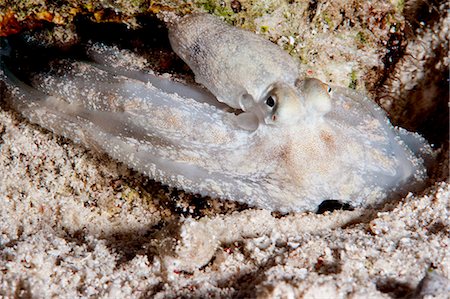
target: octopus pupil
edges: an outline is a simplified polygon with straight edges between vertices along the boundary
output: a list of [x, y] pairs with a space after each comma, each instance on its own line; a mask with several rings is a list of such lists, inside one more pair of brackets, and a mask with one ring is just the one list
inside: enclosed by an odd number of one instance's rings
[[266, 103], [269, 107], [273, 107], [275, 105], [275, 101], [274, 100], [270, 95], [266, 101]]

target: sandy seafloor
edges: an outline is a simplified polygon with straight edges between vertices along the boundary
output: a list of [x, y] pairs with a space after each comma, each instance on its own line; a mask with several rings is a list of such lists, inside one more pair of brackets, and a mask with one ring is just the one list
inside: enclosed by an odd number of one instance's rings
[[[84, 148], [26, 121], [9, 108], [0, 107], [0, 297], [11, 298], [154, 298], [193, 297], [332, 298], [449, 298], [450, 256], [449, 207], [448, 158], [440, 158], [439, 163], [432, 171], [429, 187], [379, 208], [329, 212], [319, 215], [312, 213], [293, 213], [283, 215], [232, 203], [200, 198], [161, 186], [106, 156]], [[397, 79], [385, 84], [392, 94], [401, 93], [407, 84], [395, 84], [403, 80], [411, 82], [410, 74], [427, 74], [426, 66], [414, 64], [415, 70], [407, 62], [396, 65]], [[448, 18], [419, 37], [434, 47], [439, 39], [448, 35]], [[420, 287], [419, 283], [427, 274], [439, 277], [436, 289]], [[320, 57], [314, 69], [319, 76], [332, 77], [339, 83], [340, 73], [320, 73]], [[405, 52], [421, 53], [427, 61], [427, 49], [417, 50], [413, 38]], [[373, 57], [382, 54], [373, 52], [357, 63], [373, 66]], [[395, 118], [395, 103], [384, 102], [386, 110], [391, 107]], [[418, 90], [423, 92], [426, 87], [419, 85]]]
[[[380, 211], [337, 211], [327, 214], [298, 213], [280, 217], [267, 211], [247, 208], [240, 211], [213, 215], [200, 219], [180, 215], [172, 220], [177, 228], [156, 232], [164, 219], [171, 218], [169, 209], [157, 201], [146, 201], [145, 196], [133, 195], [134, 190], [123, 181], [143, 178], [133, 175], [123, 166], [104, 156], [99, 156], [39, 128], [20, 120], [9, 111], [1, 111], [0, 118], [2, 137], [0, 163], [1, 167], [0, 236], [0, 296], [11, 298], [89, 297], [128, 298], [146, 296], [160, 298], [184, 296], [255, 297], [293, 298], [302, 295], [306, 298], [379, 298], [400, 297], [413, 291], [431, 267], [446, 277], [450, 276], [449, 198], [450, 186], [444, 182], [437, 183], [421, 195], [410, 195]], [[179, 242], [176, 252], [162, 250], [158, 253], [152, 250], [157, 242]], [[116, 190], [122, 183], [121, 192]]]

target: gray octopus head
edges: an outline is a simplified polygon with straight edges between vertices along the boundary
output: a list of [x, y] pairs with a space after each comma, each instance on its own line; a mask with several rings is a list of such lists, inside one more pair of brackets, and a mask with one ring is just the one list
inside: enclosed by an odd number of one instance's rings
[[262, 109], [269, 112], [264, 112], [264, 121], [266, 124], [279, 125], [291, 125], [296, 123], [301, 119], [307, 117], [307, 114], [312, 114], [323, 115], [330, 111], [332, 107], [331, 99], [332, 91], [331, 87], [318, 79], [312, 78], [298, 79], [295, 85], [298, 90], [287, 84], [281, 83], [277, 83], [272, 86], [263, 102], [264, 108]]
[[265, 107], [269, 112], [265, 114], [264, 121], [267, 124], [287, 125], [294, 124], [303, 116], [305, 109], [302, 97], [292, 86], [282, 83], [275, 83], [268, 93], [264, 103]]

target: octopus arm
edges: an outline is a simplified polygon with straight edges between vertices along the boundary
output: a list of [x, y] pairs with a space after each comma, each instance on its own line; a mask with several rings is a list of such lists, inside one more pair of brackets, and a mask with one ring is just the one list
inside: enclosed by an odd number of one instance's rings
[[[228, 106], [219, 102], [209, 91], [199, 86], [190, 85], [181, 82], [177, 82], [171, 79], [156, 75], [153, 72], [146, 69], [145, 64], [133, 63], [133, 60], [140, 61], [140, 57], [135, 57], [135, 54], [126, 50], [121, 50], [117, 48], [100, 43], [96, 43], [88, 48], [87, 54], [93, 61], [95, 67], [111, 73], [141, 81], [145, 83], [149, 83], [158, 89], [167, 93], [171, 94], [175, 93], [182, 97], [187, 98], [194, 99], [199, 102], [206, 103], [225, 110]], [[123, 65], [123, 61], [127, 61], [128, 65]]]
[[333, 111], [326, 116], [327, 120], [338, 130], [346, 130], [342, 135], [365, 144], [365, 155], [366, 163], [363, 164], [368, 175], [365, 176], [367, 183], [375, 183], [387, 189], [403, 186], [409, 188], [419, 180], [426, 178], [426, 171], [423, 165], [423, 158], [431, 152], [431, 148], [424, 138], [417, 134], [411, 133], [403, 129], [400, 130], [392, 126], [384, 111], [367, 97], [357, 92], [348, 89], [335, 86], [333, 98], [334, 106]]
[[[207, 104], [173, 94], [168, 94], [141, 81], [119, 76], [113, 73], [106, 73], [90, 64], [67, 61], [52, 65], [53, 72], [34, 75], [31, 86], [21, 81], [5, 66], [0, 72], [0, 80], [5, 83], [12, 94], [6, 98], [14, 108], [31, 121], [58, 134], [101, 152], [106, 152], [112, 157], [145, 174], [165, 184], [203, 195], [235, 200], [269, 209], [278, 209], [278, 205], [267, 191], [266, 181], [262, 178], [268, 175], [268, 163], [263, 163], [264, 155], [254, 156], [254, 147], [259, 147], [260, 136], [235, 127], [229, 117], [233, 115]], [[307, 203], [303, 208], [310, 208]]]

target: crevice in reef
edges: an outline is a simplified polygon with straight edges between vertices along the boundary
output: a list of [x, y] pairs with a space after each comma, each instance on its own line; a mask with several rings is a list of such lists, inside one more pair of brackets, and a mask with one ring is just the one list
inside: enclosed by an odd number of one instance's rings
[[[84, 17], [78, 17], [74, 23], [73, 28], [68, 28], [64, 34], [68, 35], [71, 34], [75, 36], [66, 43], [58, 42], [52, 43], [52, 39], [48, 37], [55, 34], [53, 25], [33, 31], [7, 37], [10, 45], [21, 59], [21, 67], [29, 66], [23, 71], [28, 72], [33, 69], [41, 69], [48, 65], [49, 60], [66, 57], [78, 59], [86, 59], [84, 47], [91, 42], [102, 42], [108, 44], [117, 46], [122, 49], [130, 49], [145, 57], [154, 71], [162, 73], [167, 72], [181, 74], [185, 74], [190, 72], [189, 68], [183, 62], [171, 49], [168, 39], [167, 29], [163, 23], [155, 18], [147, 17], [139, 18], [140, 27], [137, 29], [129, 29], [125, 24], [109, 23], [95, 23]], [[45, 40], [46, 37], [51, 40]]]
[[376, 282], [376, 289], [385, 294], [387, 294], [392, 298], [405, 298], [408, 294], [412, 293], [413, 290], [409, 284], [402, 282], [397, 281], [394, 279], [384, 279]]
[[[378, 96], [376, 100], [388, 113], [392, 123], [413, 132], [417, 132], [424, 136], [437, 151], [435, 163], [428, 168], [429, 180], [428, 187], [435, 182], [449, 180], [449, 96], [448, 65], [446, 58], [449, 50], [448, 37], [448, 26], [446, 22], [448, 11], [448, 3], [444, 1], [419, 1], [405, 1], [405, 11], [406, 27], [396, 49], [389, 49], [384, 59], [387, 60], [393, 55], [398, 58], [387, 69], [386, 75], [379, 81]], [[390, 50], [395, 50], [393, 54]]]

